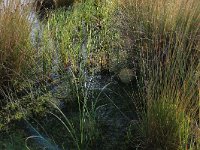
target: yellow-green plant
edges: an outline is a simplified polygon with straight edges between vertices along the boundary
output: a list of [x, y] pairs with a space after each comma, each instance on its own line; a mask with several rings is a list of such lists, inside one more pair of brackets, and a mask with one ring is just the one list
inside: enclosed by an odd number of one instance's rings
[[132, 144], [139, 149], [171, 149], [175, 150], [179, 149], [183, 149], [187, 148], [188, 141], [192, 141], [194, 139], [190, 139], [189, 135], [191, 131], [191, 126], [190, 128], [191, 120], [187, 116], [185, 112], [178, 108], [177, 105], [170, 103], [167, 99], [163, 99], [159, 101], [154, 101], [148, 108], [148, 112], [142, 114], [141, 120], [132, 124], [131, 125], [129, 129], [130, 129], [128, 133], [129, 139], [130, 139]]
[[43, 37], [43, 48], [45, 58], [48, 60], [46, 65], [51, 65], [53, 59], [57, 59], [60, 69], [65, 69], [70, 67], [74, 70], [78, 71], [82, 66], [82, 70], [89, 63], [95, 60], [94, 64], [97, 65], [100, 60], [100, 55], [105, 55], [105, 53], [109, 53], [113, 48], [116, 43], [114, 39], [117, 39], [116, 32], [111, 27], [111, 17], [113, 12], [113, 8], [105, 2], [105, 3], [102, 2], [96, 3], [93, 1], [89, 0], [84, 3], [77, 4], [71, 11], [59, 10], [55, 11], [51, 16], [48, 21], [45, 27]]
[[43, 71], [47, 72], [49, 68], [55, 68], [55, 71], [63, 71], [60, 78], [64, 87], [61, 92], [65, 96], [57, 94], [59, 98], [60, 96], [67, 106], [70, 99], [74, 108], [69, 108], [72, 109], [78, 110], [77, 115], [78, 121], [75, 122], [57, 106], [54, 101], [52, 103], [61, 115], [61, 117], [55, 113], [50, 113], [60, 121], [66, 131], [67, 140], [70, 148], [80, 149], [92, 149], [92, 146], [97, 145], [97, 139], [99, 138], [98, 127], [96, 120], [96, 100], [91, 100], [89, 99], [92, 93], [87, 85], [86, 67], [92, 53], [97, 60], [100, 53], [108, 53], [113, 49], [115, 41], [113, 39], [117, 38], [111, 27], [111, 15], [113, 12], [112, 7], [106, 3], [96, 3], [91, 0], [85, 1], [87, 2], [75, 5], [72, 10], [68, 11], [62, 9], [56, 10], [51, 15], [47, 22], [45, 22], [40, 50], [43, 56], [42, 60], [43, 66]]

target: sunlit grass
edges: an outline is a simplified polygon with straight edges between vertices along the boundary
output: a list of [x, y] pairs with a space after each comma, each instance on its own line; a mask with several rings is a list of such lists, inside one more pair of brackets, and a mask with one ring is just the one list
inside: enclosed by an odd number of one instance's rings
[[98, 3], [94, 4], [94, 2], [89, 0], [89, 1], [75, 5], [71, 11], [58, 10], [52, 13], [45, 27], [43, 35], [43, 47], [45, 59], [47, 59], [48, 64], [45, 65], [50, 66], [52, 65], [52, 60], [56, 59], [60, 69], [62, 70], [70, 67], [77, 72], [81, 69], [85, 69], [90, 65], [98, 66], [99, 68], [102, 61], [106, 62], [106, 55], [112, 51], [116, 45], [117, 33], [114, 29], [111, 28], [110, 18], [108, 17], [112, 16], [113, 10], [115, 8], [111, 8], [111, 6], [106, 3]]
[[1, 81], [0, 79], [1, 89], [4, 85], [4, 88], [9, 85], [11, 86], [13, 85], [15, 81], [19, 80], [24, 75], [29, 73], [27, 72], [33, 64], [34, 62], [34, 54], [35, 52], [30, 40], [31, 25], [29, 21], [28, 20], [28, 13], [27, 8], [29, 6], [22, 5], [19, 2], [10, 0], [6, 5], [2, 4], [0, 7], [1, 8], [0, 13], [0, 68], [0, 73]]
[[[198, 138], [195, 139], [194, 130], [199, 118], [199, 95], [198, 91], [199, 73], [199, 47], [200, 43], [198, 39], [200, 31], [199, 25], [200, 15], [200, 3], [196, 0], [189, 1], [181, 0], [175, 1], [171, 0], [163, 1], [145, 1], [130, 0], [121, 2], [124, 14], [123, 21], [128, 23], [121, 27], [132, 33], [128, 35], [134, 40], [134, 46], [133, 53], [140, 57], [135, 57], [138, 67], [141, 71], [141, 75], [138, 82], [143, 83], [142, 89], [144, 104], [144, 111], [146, 115], [142, 116], [142, 128], [141, 135], [145, 133], [147, 140], [140, 143], [143, 148], [148, 145], [157, 147], [159, 149], [162, 144], [164, 149], [168, 148], [173, 149], [195, 149], [199, 147]], [[176, 129], [177, 133], [173, 131], [174, 127], [179, 124]], [[163, 133], [165, 129], [165, 126], [169, 134]], [[159, 109], [162, 104], [165, 109]], [[176, 115], [174, 114], [183, 114], [183, 116]], [[183, 129], [181, 124], [186, 125]], [[149, 120], [144, 123], [143, 120]], [[171, 106], [176, 108], [170, 109]], [[170, 122], [171, 121], [174, 117], [174, 121]], [[182, 117], [183, 120], [179, 122]], [[162, 122], [168, 122], [168, 124], [164, 123]], [[162, 120], [161, 122], [157, 121]]]

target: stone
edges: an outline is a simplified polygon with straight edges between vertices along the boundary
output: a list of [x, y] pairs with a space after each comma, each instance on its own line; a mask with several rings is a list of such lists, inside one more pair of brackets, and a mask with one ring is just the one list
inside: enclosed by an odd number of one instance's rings
[[135, 72], [132, 70], [134, 69], [124, 68], [122, 69], [121, 70], [118, 75], [118, 76], [121, 81], [122, 82], [126, 84], [130, 83], [133, 79], [135, 75]]
[[76, 1], [74, 0], [35, 0], [33, 6], [35, 11], [39, 14], [40, 18], [42, 18], [46, 15], [48, 10], [52, 10], [58, 8], [64, 7], [68, 7], [72, 5], [74, 5], [72, 4]]

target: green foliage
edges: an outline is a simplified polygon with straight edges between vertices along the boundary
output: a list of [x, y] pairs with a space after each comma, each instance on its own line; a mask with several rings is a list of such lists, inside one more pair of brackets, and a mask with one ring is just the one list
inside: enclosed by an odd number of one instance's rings
[[[41, 63], [43, 64], [43, 70], [44, 74], [54, 73], [58, 71], [63, 76], [59, 78], [62, 82], [60, 88], [52, 97], [48, 97], [50, 102], [58, 112], [50, 112], [61, 124], [66, 134], [67, 146], [71, 148], [80, 149], [92, 149], [98, 144], [98, 140], [100, 135], [96, 118], [96, 103], [95, 99], [90, 97], [94, 96], [92, 92], [86, 85], [87, 75], [89, 65], [91, 57], [92, 56], [99, 59], [99, 55], [105, 55], [102, 53], [108, 53], [114, 49], [115, 43], [114, 39], [117, 39], [117, 32], [111, 28], [111, 17], [113, 13], [113, 8], [105, 3], [96, 3], [90, 0], [84, 3], [76, 4], [71, 10], [67, 11], [63, 9], [60, 9], [53, 12], [45, 23], [40, 50], [42, 53]], [[60, 109], [58, 104], [55, 101], [55, 97], [60, 99], [65, 102], [67, 108], [77, 115], [71, 116]], [[62, 139], [60, 143], [65, 143]]]
[[191, 123], [189, 117], [177, 107], [177, 105], [169, 103], [168, 100], [161, 99], [160, 101], [153, 102], [149, 108], [148, 107], [148, 112], [143, 114], [141, 118], [142, 119], [137, 122], [132, 124], [130, 128], [128, 136], [134, 146], [139, 148], [140, 149], [174, 149], [172, 150], [184, 149], [186, 148], [190, 137], [191, 128], [190, 127]]
[[58, 63], [61, 70], [71, 67], [72, 70], [76, 72], [79, 71], [80, 67], [83, 68], [87, 65], [97, 65], [100, 60], [99, 56], [103, 54], [104, 55], [112, 51], [116, 43], [117, 33], [111, 26], [112, 25], [110, 21], [114, 8], [110, 8], [112, 7], [106, 3], [96, 3], [90, 0], [82, 3], [75, 5], [71, 11], [57, 10], [52, 14], [47, 23], [44, 30], [43, 37], [43, 45], [42, 49], [44, 52], [44, 57], [47, 61], [46, 62], [46, 68], [50, 68], [52, 65], [52, 60], [56, 59]]
[[0, 130], [8, 130], [14, 121], [18, 121], [35, 116], [39, 117], [38, 118], [38, 119], [46, 115], [47, 111], [48, 111], [52, 110], [50, 106], [48, 104], [49, 98], [51, 98], [52, 97], [50, 93], [46, 92], [44, 95], [45, 91], [44, 90], [42, 95], [40, 89], [37, 90], [39, 91], [34, 91], [37, 93], [33, 93], [27, 94], [27, 95], [20, 98], [17, 98], [14, 94], [6, 95], [6, 99], [2, 99], [7, 102], [5, 106], [1, 108], [0, 113], [1, 118], [0, 119]]
[[[85, 149], [92, 149], [98, 146], [98, 141], [100, 138], [100, 133], [98, 124], [96, 120], [95, 112], [96, 106], [93, 106], [93, 109], [89, 107], [88, 102], [86, 99], [83, 101], [83, 105], [78, 108], [80, 108], [78, 114], [77, 114], [74, 116], [68, 116], [63, 113], [57, 106], [52, 103], [54, 107], [58, 110], [59, 113], [56, 114], [54, 113], [51, 114], [61, 123], [62, 127], [62, 130], [64, 127], [64, 131], [63, 132], [67, 141], [60, 140], [60, 142], [65, 143], [67, 143], [67, 147], [69, 147], [71, 148], [80, 150]], [[66, 147], [63, 147], [64, 150]]]

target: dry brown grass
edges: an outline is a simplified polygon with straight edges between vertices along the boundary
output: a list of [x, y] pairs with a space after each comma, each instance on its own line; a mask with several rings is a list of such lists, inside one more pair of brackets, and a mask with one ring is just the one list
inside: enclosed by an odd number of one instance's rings
[[[200, 43], [199, 39], [200, 31], [200, 1], [196, 0], [125, 0], [118, 3], [120, 3], [122, 15], [121, 14], [122, 21], [121, 23], [122, 29], [128, 33], [133, 42], [134, 47], [131, 52], [138, 56], [134, 58], [137, 60], [141, 75], [144, 104], [145, 106], [146, 115], [142, 116], [142, 122], [139, 126], [143, 131], [139, 134], [143, 136], [142, 142], [146, 146], [156, 146], [155, 149], [165, 144], [161, 149], [189, 149], [199, 149], [199, 142], [194, 133], [194, 124], [199, 121], [199, 88], [197, 83], [199, 82], [199, 49]], [[177, 133], [173, 131], [174, 127], [176, 129]], [[173, 105], [173, 109], [169, 108]]]
[[0, 78], [1, 76], [0, 83], [1, 87], [3, 86], [7, 86], [22, 76], [30, 67], [32, 63], [34, 54], [33, 48], [30, 40], [31, 26], [30, 22], [28, 20], [28, 12], [27, 14], [28, 5], [22, 5], [19, 1], [9, 0], [9, 3], [0, 6], [1, 10], [0, 11]]

